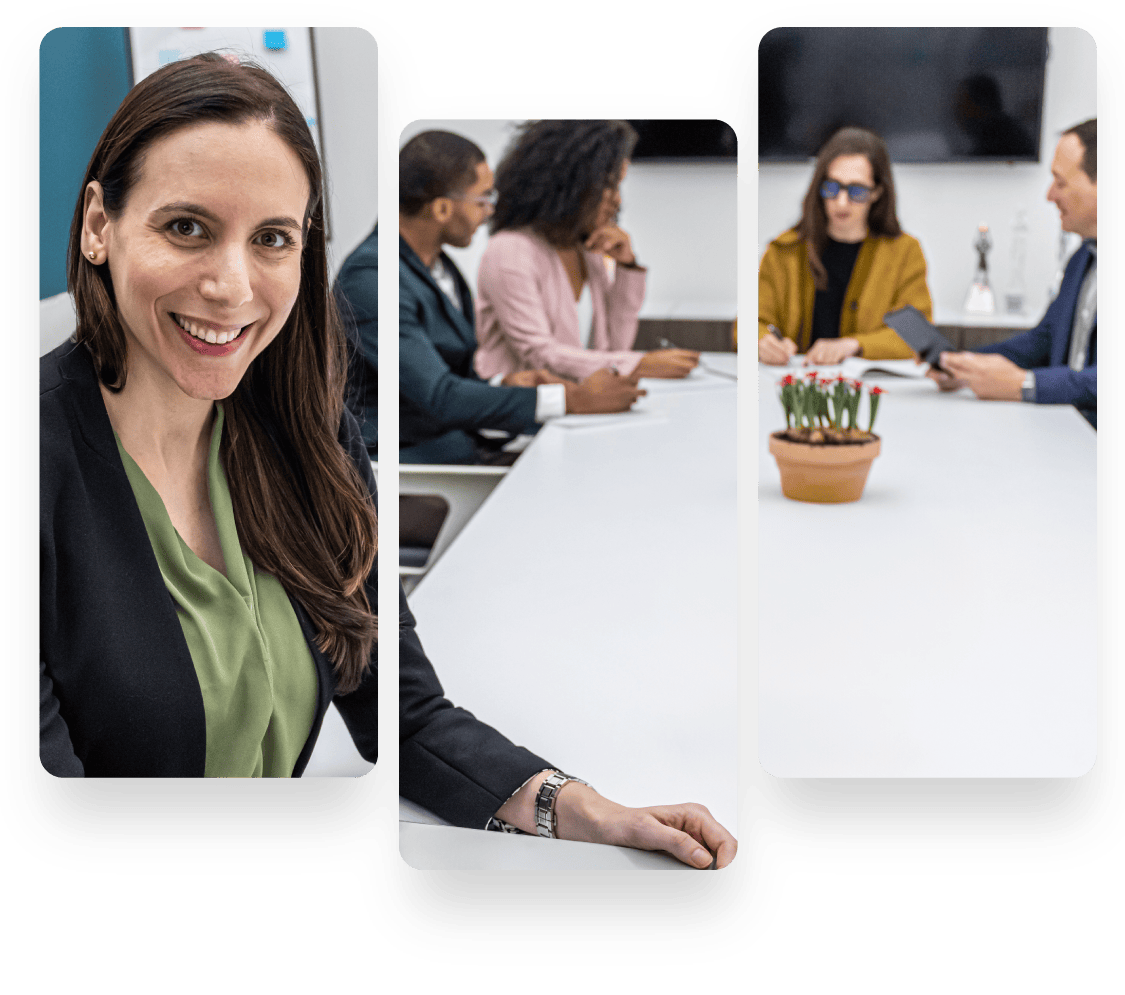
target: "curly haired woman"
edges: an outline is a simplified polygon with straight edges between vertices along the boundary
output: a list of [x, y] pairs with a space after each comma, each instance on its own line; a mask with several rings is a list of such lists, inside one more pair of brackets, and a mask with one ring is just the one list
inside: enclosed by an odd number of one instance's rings
[[631, 377], [683, 378], [698, 364], [698, 352], [671, 348], [648, 353], [632, 350], [645, 291], [646, 271], [637, 261], [629, 236], [616, 222], [621, 203], [620, 189], [638, 136], [624, 121], [533, 121], [523, 125], [497, 168], [495, 179], [498, 200], [478, 278], [477, 324], [479, 344], [475, 366], [485, 378], [528, 369], [547, 369], [558, 376], [579, 380], [606, 366]]

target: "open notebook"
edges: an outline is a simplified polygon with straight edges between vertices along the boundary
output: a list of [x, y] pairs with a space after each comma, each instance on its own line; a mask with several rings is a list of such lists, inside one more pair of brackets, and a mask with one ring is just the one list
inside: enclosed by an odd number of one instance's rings
[[856, 357], [849, 357], [842, 362], [840, 369], [842, 374], [852, 379], [876, 379], [886, 377], [923, 379], [931, 366], [927, 363], [918, 363], [913, 358], [893, 360], [873, 360]]
[[875, 360], [856, 357], [849, 357], [840, 364], [811, 367], [804, 366], [804, 355], [793, 356], [787, 366], [776, 366], [760, 365], [759, 369], [778, 379], [790, 373], [800, 377], [814, 368], [823, 375], [841, 374], [851, 379], [874, 379], [887, 378], [919, 380], [924, 379], [931, 366], [927, 363], [918, 363], [913, 359], [897, 359]]

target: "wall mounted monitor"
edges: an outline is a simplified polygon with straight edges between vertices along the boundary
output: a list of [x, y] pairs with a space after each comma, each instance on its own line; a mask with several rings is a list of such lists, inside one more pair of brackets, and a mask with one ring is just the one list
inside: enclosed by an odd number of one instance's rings
[[737, 157], [737, 143], [734, 130], [721, 120], [632, 120], [628, 122], [638, 133], [638, 141], [632, 157], [632, 161], [667, 162], [697, 161], [710, 162], [727, 160], [735, 161]]
[[1047, 28], [802, 28], [778, 28], [766, 33], [759, 46], [759, 162], [804, 161], [813, 156], [837, 129], [851, 124], [869, 128], [882, 135], [895, 162], [1038, 161], [1048, 45]]

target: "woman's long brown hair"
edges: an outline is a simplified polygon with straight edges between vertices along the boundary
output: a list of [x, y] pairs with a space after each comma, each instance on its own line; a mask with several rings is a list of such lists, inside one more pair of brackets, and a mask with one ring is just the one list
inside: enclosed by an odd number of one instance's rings
[[85, 190], [91, 180], [101, 183], [105, 208], [111, 218], [119, 215], [152, 143], [180, 128], [206, 122], [241, 123], [258, 120], [269, 125], [301, 159], [310, 185], [299, 294], [291, 315], [274, 341], [257, 357], [231, 396], [224, 400], [225, 428], [221, 450], [242, 548], [258, 567], [275, 575], [306, 610], [316, 630], [320, 648], [334, 665], [338, 694], [357, 688], [369, 666], [377, 634], [373, 585], [367, 586], [377, 549], [375, 509], [365, 484], [338, 440], [343, 415], [346, 362], [344, 330], [330, 289], [324, 226], [323, 180], [319, 158], [305, 119], [285, 89], [265, 69], [210, 53], [163, 67], [131, 90], [100, 138], [86, 171], [71, 227], [67, 271], [78, 319], [76, 339], [90, 351], [99, 379], [112, 391], [123, 389], [127, 376], [125, 333], [119, 319], [108, 265], [94, 266], [81, 253]]
[[868, 216], [868, 228], [871, 233], [882, 236], [897, 237], [902, 231], [897, 218], [895, 190], [889, 154], [882, 139], [872, 131], [848, 126], [836, 132], [823, 146], [817, 156], [813, 177], [802, 204], [802, 217], [795, 228], [806, 244], [809, 265], [816, 287], [821, 290], [827, 289], [827, 273], [821, 260], [827, 243], [827, 218], [820, 188], [826, 177], [829, 166], [839, 156], [861, 154], [871, 163], [875, 187], [881, 188], [881, 194], [871, 206]]

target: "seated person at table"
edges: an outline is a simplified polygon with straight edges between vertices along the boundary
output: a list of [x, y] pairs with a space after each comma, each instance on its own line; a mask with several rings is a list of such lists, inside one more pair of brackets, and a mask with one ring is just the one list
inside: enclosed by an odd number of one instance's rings
[[646, 271], [636, 261], [629, 236], [616, 222], [621, 203], [620, 185], [626, 174], [637, 134], [623, 121], [536, 121], [524, 125], [496, 170], [497, 206], [489, 227], [492, 233], [479, 268], [477, 316], [479, 342], [475, 368], [484, 377], [542, 368], [558, 376], [578, 380], [607, 365], [631, 377], [683, 378], [698, 364], [698, 353], [677, 348], [647, 352], [632, 350], [645, 291]]
[[1062, 229], [1080, 235], [1084, 242], [1069, 260], [1059, 292], [1037, 327], [998, 343], [967, 352], [942, 353], [941, 369], [929, 372], [944, 390], [968, 385], [980, 399], [1028, 401], [1043, 404], [1072, 404], [1096, 428], [1097, 418], [1097, 121], [1093, 118], [1066, 131], [1059, 142], [1052, 163], [1052, 182], [1046, 198], [1058, 207]]
[[932, 305], [926, 281], [926, 263], [918, 241], [901, 230], [896, 214], [896, 197], [889, 156], [882, 140], [873, 131], [846, 127], [834, 134], [819, 152], [798, 225], [777, 237], [767, 248], [759, 268], [759, 362], [784, 366], [795, 353], [804, 353], [809, 364], [836, 364], [856, 354], [868, 359], [911, 358], [911, 349], [882, 319], [887, 312], [911, 304], [931, 319]]
[[[531, 370], [487, 382], [474, 373], [473, 362], [476, 344], [472, 295], [458, 268], [442, 250], [443, 245], [468, 247], [478, 226], [492, 214], [493, 178], [482, 151], [469, 140], [450, 132], [430, 131], [415, 136], [400, 150], [399, 279], [399, 458], [402, 463], [456, 464], [510, 462], [499, 450], [504, 441], [485, 437], [479, 430], [490, 429], [515, 434], [535, 431], [539, 423], [565, 413], [626, 411], [641, 393], [626, 379], [604, 369], [583, 384], [566, 382], [541, 370]], [[349, 404], [361, 424], [369, 452], [377, 456], [378, 226], [343, 263], [335, 291], [347, 324], [351, 351], [349, 370]]]

